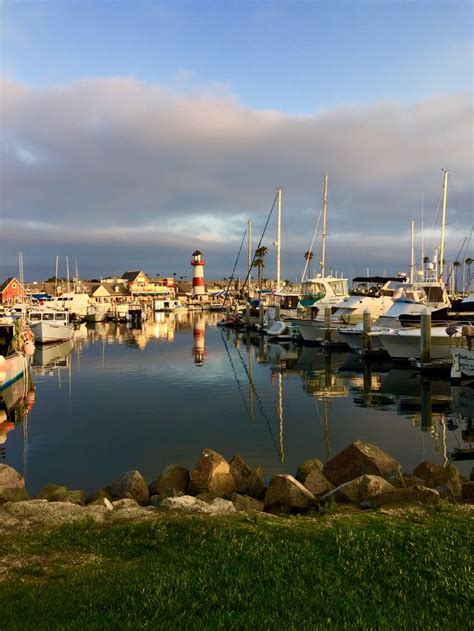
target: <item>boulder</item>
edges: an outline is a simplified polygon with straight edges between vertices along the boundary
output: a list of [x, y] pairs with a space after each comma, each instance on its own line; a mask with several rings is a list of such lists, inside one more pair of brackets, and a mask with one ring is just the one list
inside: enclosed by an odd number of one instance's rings
[[64, 486], [52, 484], [48, 484], [39, 491], [36, 496], [37, 499], [44, 499], [50, 502], [67, 502], [83, 506], [85, 503], [85, 493], [80, 490], [71, 490]]
[[346, 503], [352, 503], [357, 505], [364, 506], [366, 502], [370, 502], [375, 498], [383, 494], [388, 494], [395, 491], [395, 487], [383, 478], [379, 476], [371, 475], [362, 475], [357, 478], [339, 486], [332, 491], [321, 498], [321, 502], [325, 502], [333, 499], [337, 502]]
[[52, 528], [65, 523], [90, 519], [101, 524], [111, 512], [103, 506], [89, 506], [85, 507], [63, 502], [49, 502], [45, 500], [30, 500], [16, 503], [6, 503], [0, 506], [0, 532], [26, 531], [30, 532], [33, 529]]
[[462, 491], [461, 495], [462, 499], [471, 503], [474, 502], [474, 481], [467, 481], [462, 484]]
[[419, 485], [416, 485], [409, 488], [396, 488], [392, 491], [388, 493], [383, 493], [375, 497], [371, 500], [366, 500], [363, 504], [363, 508], [377, 508], [389, 506], [394, 506], [404, 508], [408, 506], [432, 505], [436, 505], [440, 499], [440, 494], [434, 489]]
[[0, 504], [4, 502], [12, 502], [28, 500], [30, 495], [26, 492], [24, 478], [13, 468], [5, 464], [0, 464]]
[[232, 502], [219, 498], [214, 499], [210, 504], [202, 501], [192, 496], [185, 496], [166, 498], [161, 504], [161, 508], [165, 510], [176, 511], [188, 513], [195, 513], [213, 515], [218, 515], [236, 513], [236, 510]]
[[231, 499], [233, 504], [237, 511], [241, 512], [264, 511], [264, 503], [261, 501], [249, 496], [234, 493]]
[[263, 473], [260, 468], [255, 471], [253, 471], [250, 467], [239, 455], [235, 455], [231, 460], [229, 464], [230, 468], [230, 472], [235, 482], [235, 488], [237, 493], [250, 496], [256, 498], [262, 498], [265, 492], [265, 485], [263, 479]]
[[89, 505], [101, 506], [106, 508], [107, 510], [111, 510], [115, 509], [111, 501], [105, 497], [95, 499], [92, 503], [91, 501]]
[[[422, 480], [424, 485], [430, 488], [440, 488], [443, 495], [449, 497], [450, 493], [453, 498], [460, 498], [462, 489], [460, 475], [458, 470], [454, 465], [450, 464], [444, 466], [427, 461], [424, 461], [413, 470], [413, 475]], [[446, 489], [442, 487], [447, 487]]]
[[195, 469], [191, 472], [188, 490], [189, 495], [197, 495], [201, 493], [211, 492], [221, 497], [230, 497], [235, 491], [235, 483], [233, 477], [230, 472], [230, 464], [219, 454], [211, 449], [204, 449], [197, 464]]
[[264, 508], [266, 512], [275, 513], [299, 513], [304, 512], [316, 506], [316, 499], [310, 491], [292, 476], [287, 474], [281, 474], [273, 477], [265, 495], [264, 502]]
[[365, 474], [379, 476], [387, 479], [401, 471], [401, 466], [391, 455], [373, 444], [360, 440], [356, 440], [346, 448], [327, 462], [323, 468], [323, 475], [336, 486], [338, 486]]
[[308, 459], [298, 467], [297, 472], [295, 478], [303, 484], [305, 484], [305, 480], [309, 473], [314, 470], [321, 472], [323, 471], [323, 464], [320, 460], [316, 459]]
[[130, 498], [121, 498], [123, 499], [116, 500], [112, 502], [112, 505], [114, 510], [121, 510], [125, 509], [138, 508], [139, 504], [134, 500]]
[[106, 488], [95, 491], [86, 498], [86, 503], [87, 505], [92, 504], [96, 504], [98, 500], [106, 499], [110, 501], [112, 501], [112, 495]]
[[155, 487], [157, 495], [173, 495], [177, 493], [186, 494], [189, 481], [189, 470], [179, 465], [169, 465], [157, 479]]
[[110, 490], [112, 497], [120, 499], [127, 498], [135, 500], [138, 504], [143, 505], [147, 504], [149, 497], [149, 492], [148, 487], [142, 475], [135, 469], [124, 474], [110, 486]]
[[323, 475], [319, 469], [315, 468], [310, 470], [306, 475], [302, 475], [303, 479], [298, 481], [301, 481], [304, 486], [316, 497], [322, 496], [328, 493], [334, 489], [334, 485]]

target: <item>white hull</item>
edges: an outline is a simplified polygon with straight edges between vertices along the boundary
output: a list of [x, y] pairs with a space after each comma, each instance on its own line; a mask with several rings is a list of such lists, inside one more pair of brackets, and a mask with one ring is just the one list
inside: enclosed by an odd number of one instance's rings
[[0, 391], [6, 388], [28, 371], [29, 359], [20, 353], [15, 353], [17, 354], [10, 355], [5, 358], [7, 365], [11, 366], [8, 370], [4, 370], [0, 365]]
[[474, 377], [474, 350], [470, 350], [467, 348], [453, 348], [452, 353], [453, 359], [457, 359], [460, 372], [462, 376], [470, 377]]
[[[421, 333], [421, 329], [400, 329], [390, 332], [380, 333], [379, 338], [383, 347], [393, 359], [406, 360], [413, 358], [416, 359], [421, 359], [421, 351], [420, 347]], [[451, 359], [452, 338], [446, 332], [445, 327], [435, 327], [431, 329], [431, 359]]]
[[294, 322], [304, 341], [306, 342], [319, 343], [325, 341], [329, 341], [332, 343], [341, 343], [343, 341], [339, 334], [339, 331], [337, 327], [331, 327], [327, 332], [324, 326], [324, 322], [315, 320], [310, 320], [306, 321], [300, 320]]
[[45, 321], [42, 321], [34, 323], [30, 323], [30, 327], [33, 332], [35, 337], [35, 341], [43, 344], [63, 341], [71, 339], [74, 333], [74, 326], [71, 324], [67, 324]]

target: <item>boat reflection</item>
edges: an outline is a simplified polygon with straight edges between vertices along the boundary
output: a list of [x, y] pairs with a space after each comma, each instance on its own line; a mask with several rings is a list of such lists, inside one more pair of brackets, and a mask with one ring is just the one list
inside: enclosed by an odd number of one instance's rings
[[8, 438], [8, 433], [15, 429], [18, 424], [22, 424], [24, 437], [24, 468], [25, 470], [28, 444], [27, 438], [28, 424], [28, 416], [34, 405], [36, 395], [34, 386], [29, 372], [0, 392], [0, 456], [3, 460], [6, 454], [4, 446]]

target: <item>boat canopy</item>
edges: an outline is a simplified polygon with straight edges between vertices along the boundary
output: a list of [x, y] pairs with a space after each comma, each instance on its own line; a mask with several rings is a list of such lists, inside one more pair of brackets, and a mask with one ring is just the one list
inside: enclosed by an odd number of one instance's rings
[[391, 281], [406, 282], [406, 276], [387, 277], [383, 276], [368, 276], [364, 277], [356, 277], [352, 279], [352, 282], [363, 283], [363, 282], [367, 283], [371, 283], [384, 284]]

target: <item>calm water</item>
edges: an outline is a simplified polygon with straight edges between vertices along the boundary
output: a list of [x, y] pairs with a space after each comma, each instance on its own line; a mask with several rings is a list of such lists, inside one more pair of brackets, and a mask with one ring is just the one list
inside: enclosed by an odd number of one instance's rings
[[[159, 315], [140, 330], [110, 324], [82, 325], [73, 342], [35, 352], [32, 376], [34, 391], [22, 379], [4, 392], [0, 407], [7, 408], [11, 423], [0, 423], [0, 459], [24, 473], [31, 494], [50, 481], [90, 491], [108, 484], [125, 471], [137, 468], [150, 480], [168, 464], [177, 463], [193, 468], [202, 448], [211, 447], [230, 459], [237, 452], [253, 466], [263, 465], [266, 479], [279, 472], [293, 472], [303, 460], [316, 457], [325, 460], [358, 438], [368, 440], [390, 451], [408, 471], [426, 458], [443, 464], [457, 448], [466, 448], [473, 437], [470, 421], [474, 407], [474, 388], [450, 386], [448, 380], [422, 381], [416, 373], [381, 363], [364, 366], [350, 353], [331, 353], [315, 348], [271, 344], [215, 327], [221, 314], [192, 313]], [[465, 475], [469, 471], [473, 461], [456, 462]]]

